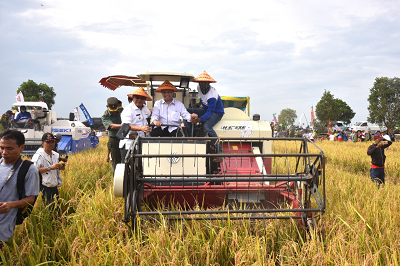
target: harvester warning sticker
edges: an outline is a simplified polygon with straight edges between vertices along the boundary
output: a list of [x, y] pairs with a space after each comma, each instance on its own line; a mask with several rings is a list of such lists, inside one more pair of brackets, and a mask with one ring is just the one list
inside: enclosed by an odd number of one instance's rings
[[245, 121], [241, 121], [240, 123], [239, 121], [239, 125], [235, 125], [229, 126], [230, 125], [225, 126], [221, 126], [221, 129], [225, 131], [232, 130], [242, 131], [241, 132], [241, 137], [247, 138], [251, 137], [254, 133], [253, 128], [253, 124], [250, 122]]

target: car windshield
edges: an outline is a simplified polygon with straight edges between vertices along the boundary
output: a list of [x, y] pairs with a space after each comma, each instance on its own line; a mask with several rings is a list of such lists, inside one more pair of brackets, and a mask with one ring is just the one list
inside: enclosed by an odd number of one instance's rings
[[355, 126], [360, 126], [361, 124], [361, 122], [356, 122]]

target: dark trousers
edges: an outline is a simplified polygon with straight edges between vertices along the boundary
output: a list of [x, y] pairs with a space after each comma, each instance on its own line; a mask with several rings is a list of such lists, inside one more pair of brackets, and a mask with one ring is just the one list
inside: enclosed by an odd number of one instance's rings
[[54, 208], [53, 200], [54, 202], [54, 196], [56, 196], [56, 200], [58, 200], [59, 196], [59, 192], [57, 187], [47, 187], [43, 185], [41, 186], [42, 194], [42, 198], [45, 203], [45, 204], [49, 205], [52, 204], [51, 210], [52, 209]]
[[168, 131], [168, 127], [166, 127], [163, 129], [160, 127], [156, 127], [152, 129], [151, 134], [150, 132], [151, 137], [181, 137], [182, 135], [181, 131], [178, 129], [176, 129], [171, 132]]
[[121, 153], [119, 148], [119, 144], [120, 140], [118, 138], [114, 137], [109, 137], [109, 140], [107, 146], [111, 154], [113, 171], [115, 171], [116, 165], [121, 162]]

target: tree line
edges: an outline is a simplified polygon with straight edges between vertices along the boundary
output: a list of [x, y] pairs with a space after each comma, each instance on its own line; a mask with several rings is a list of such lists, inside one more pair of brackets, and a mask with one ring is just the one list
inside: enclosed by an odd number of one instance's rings
[[[381, 126], [385, 126], [389, 129], [393, 129], [400, 126], [400, 79], [396, 77], [392, 78], [384, 77], [377, 77], [371, 89], [370, 87], [370, 94], [368, 98], [369, 105], [368, 106], [369, 115], [367, 121]], [[335, 98], [333, 94], [329, 91], [325, 90], [320, 100], [315, 107], [316, 120], [314, 123], [315, 128], [321, 130], [325, 129], [330, 121], [334, 125], [338, 121], [343, 121], [346, 125], [350, 124], [356, 113], [352, 109], [345, 101]], [[297, 117], [296, 111], [289, 108], [287, 108], [282, 110], [278, 117], [279, 126], [286, 128], [290, 125], [292, 125]]]

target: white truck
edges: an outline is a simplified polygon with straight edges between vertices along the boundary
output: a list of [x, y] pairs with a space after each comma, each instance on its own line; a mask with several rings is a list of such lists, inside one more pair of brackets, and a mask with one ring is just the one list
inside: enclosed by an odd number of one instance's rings
[[351, 130], [356, 132], [360, 131], [369, 132], [369, 131], [373, 134], [382, 132], [387, 130], [387, 128], [383, 126], [372, 125], [370, 124], [366, 121], [359, 121], [361, 122], [356, 122], [351, 128]]

